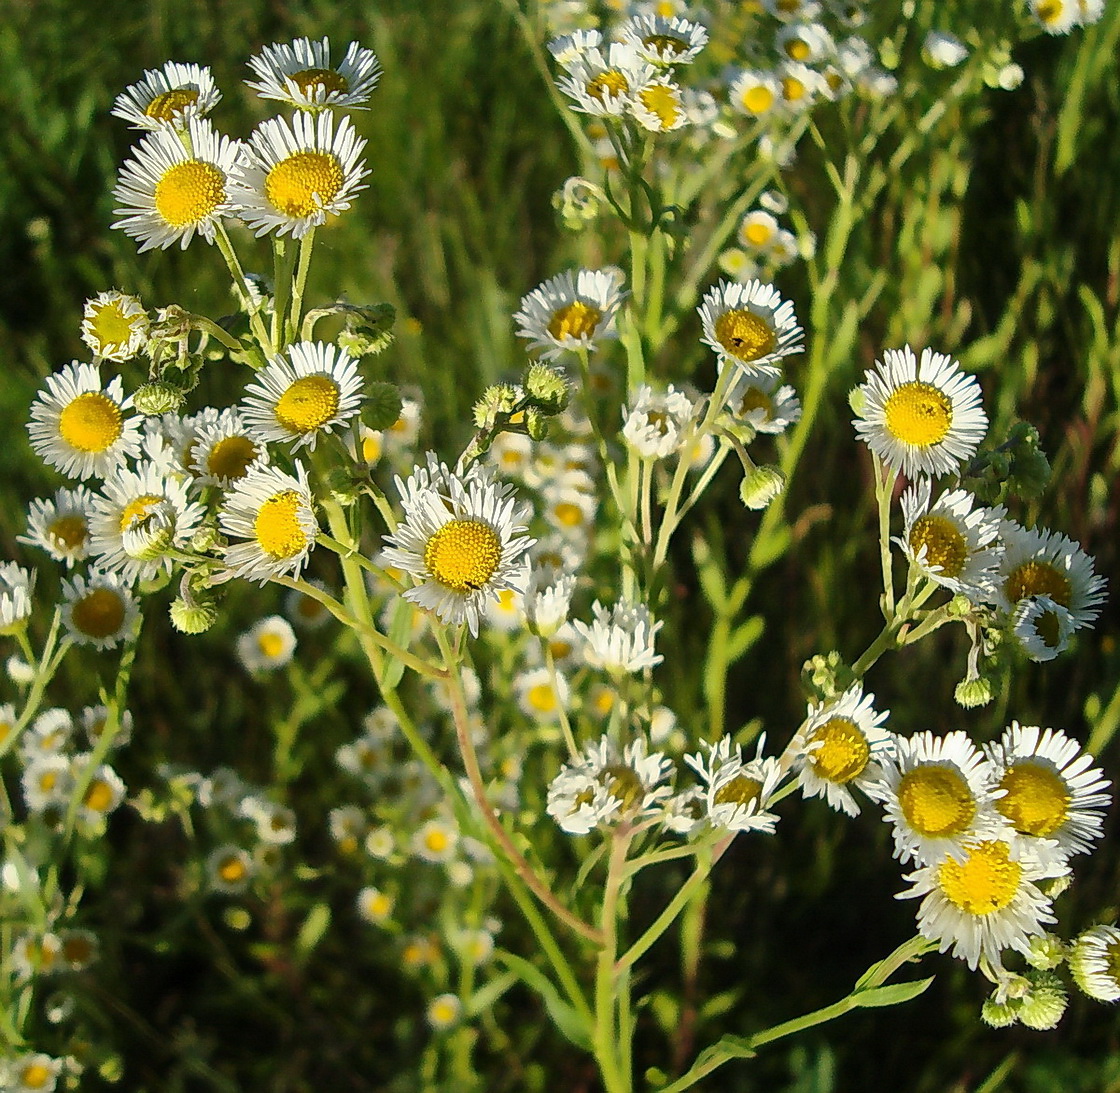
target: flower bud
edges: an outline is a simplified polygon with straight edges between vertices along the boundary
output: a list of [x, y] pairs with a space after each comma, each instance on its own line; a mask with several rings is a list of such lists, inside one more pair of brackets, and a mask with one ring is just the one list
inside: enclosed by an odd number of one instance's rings
[[1060, 1020], [1068, 1005], [1068, 996], [1060, 978], [1051, 972], [1041, 972], [1036, 976], [1031, 990], [1021, 1002], [1018, 1013], [1019, 1021], [1028, 1027], [1037, 1030], [1046, 1030], [1054, 1028]]
[[177, 411], [184, 403], [184, 395], [181, 389], [174, 384], [162, 381], [156, 381], [141, 386], [134, 394], [134, 404], [139, 411], [146, 416], [156, 416]]
[[955, 701], [963, 708], [970, 709], [986, 705], [991, 701], [993, 696], [990, 682], [983, 678], [979, 678], [962, 680], [957, 686], [954, 693]]
[[569, 384], [563, 372], [538, 362], [530, 365], [525, 374], [523, 384], [526, 395], [544, 412], [550, 414], [558, 414], [567, 406], [569, 398]]
[[525, 409], [524, 416], [524, 424], [527, 435], [534, 441], [542, 441], [547, 438], [550, 427], [550, 420], [548, 415], [535, 407]]
[[202, 633], [211, 628], [217, 619], [218, 613], [216, 606], [211, 603], [187, 603], [184, 599], [178, 598], [170, 604], [170, 616], [173, 626], [182, 633], [193, 635]]
[[1068, 951], [1065, 942], [1055, 934], [1047, 934], [1031, 937], [1029, 944], [1029, 950], [1025, 955], [1025, 959], [1030, 966], [1041, 971], [1049, 971], [1059, 966], [1066, 958]]
[[755, 468], [742, 482], [740, 488], [740, 498], [746, 507], [753, 510], [764, 510], [783, 490], [785, 482], [784, 476], [778, 468], [769, 466], [761, 466]]
[[1018, 1019], [1018, 1004], [1011, 1002], [998, 1002], [992, 997], [984, 1002], [981, 1011], [981, 1018], [985, 1023], [994, 1028], [1004, 1028], [1015, 1024]]

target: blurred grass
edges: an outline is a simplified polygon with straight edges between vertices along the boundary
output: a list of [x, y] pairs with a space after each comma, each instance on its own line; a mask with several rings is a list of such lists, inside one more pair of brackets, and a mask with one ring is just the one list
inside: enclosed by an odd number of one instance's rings
[[[27, 501], [53, 484], [26, 446], [26, 409], [43, 376], [82, 352], [77, 333], [83, 299], [111, 286], [138, 292], [150, 306], [176, 301], [215, 315], [230, 309], [223, 267], [207, 248], [139, 257], [125, 235], [110, 232], [112, 182], [132, 136], [107, 110], [120, 88], [169, 58], [210, 64], [226, 95], [215, 118], [222, 129], [244, 136], [264, 111], [239, 90], [245, 58], [263, 44], [304, 34], [374, 47], [386, 70], [370, 110], [354, 119], [369, 143], [370, 186], [339, 230], [322, 232], [310, 292], [393, 302], [402, 316], [398, 341], [382, 358], [386, 377], [422, 387], [429, 402], [428, 436], [446, 452], [461, 435], [473, 396], [520, 365], [510, 318], [520, 295], [594, 246], [559, 233], [548, 198], [580, 161], [508, 12], [499, 3], [387, 0], [359, 11], [323, 1], [229, 3], [0, 1], [0, 343], [4, 348], [0, 414], [10, 440], [0, 448], [0, 538], [13, 558]], [[852, 438], [845, 393], [887, 344], [935, 345], [980, 372], [996, 433], [1021, 417], [1037, 425], [1056, 472], [1049, 492], [1024, 515], [1081, 540], [1116, 586], [1120, 409], [1120, 82], [1117, 78], [1120, 6], [1111, 4], [1101, 24], [1067, 40], [1037, 39], [1017, 52], [1028, 79], [1016, 92], [992, 92], [966, 114], [950, 111], [894, 174], [888, 171], [844, 257], [848, 277], [828, 304], [835, 314], [883, 268], [890, 274], [828, 386], [804, 467], [787, 502], [794, 548], [759, 574], [746, 609], [766, 619], [759, 641], [729, 675], [730, 726], [760, 716], [777, 736], [802, 713], [796, 675], [805, 656], [834, 647], [853, 657], [875, 633], [877, 565], [867, 504], [853, 500], [852, 484], [870, 477]], [[252, 959], [199, 920], [191, 947], [161, 954], [156, 940], [175, 902], [168, 866], [183, 851], [173, 834], [126, 824], [116, 832], [105, 917], [135, 928], [103, 1000], [142, 1089], [250, 1088], [271, 1045], [282, 1043], [286, 1060], [267, 1088], [384, 1088], [393, 1078], [394, 1038], [385, 1006], [416, 991], [382, 954], [352, 951], [351, 934], [330, 935], [303, 969]], [[736, 939], [703, 965], [705, 990], [746, 989], [710, 1028], [737, 1032], [831, 1001], [909, 928], [890, 896], [898, 888], [882, 824], [869, 815], [845, 828], [807, 808], [774, 844], [737, 846], [713, 882], [712, 936]], [[945, 961], [934, 995], [900, 1011], [853, 1017], [818, 1040], [729, 1071], [720, 1090], [976, 1089], [1010, 1057], [1009, 1076], [986, 1089], [1104, 1089], [1120, 1070], [1115, 1016], [1077, 1001], [1056, 1035], [986, 1033], [974, 1024], [981, 986]], [[1069, 656], [1021, 675], [990, 708], [967, 715], [952, 708], [944, 663], [963, 664], [958, 636], [948, 632], [878, 668], [869, 683], [905, 730], [966, 728], [987, 739], [1012, 717], [1092, 735], [1107, 768], [1120, 770], [1120, 649], [1114, 608]], [[153, 619], [146, 627], [131, 705], [141, 728], [128, 760], [138, 785], [159, 760], [234, 764], [248, 776], [268, 772], [270, 708], [256, 706], [230, 662], [231, 629], [189, 641]], [[369, 700], [360, 673], [342, 657], [338, 669], [349, 700], [317, 714], [296, 789], [312, 798], [332, 776], [330, 757]], [[685, 721], [700, 707], [695, 671], [703, 630], [679, 626], [699, 609], [687, 580], [672, 608], [682, 635], [665, 687]], [[1079, 927], [1117, 902], [1120, 851], [1107, 842], [1066, 907]], [[720, 486], [705, 535], [743, 569], [756, 521]], [[790, 185], [822, 242], [835, 206], [807, 140]], [[69, 664], [63, 684], [85, 700], [100, 663], [90, 655]], [[663, 359], [700, 361], [698, 323], [686, 321]], [[272, 911], [276, 939], [295, 930], [288, 916], [306, 896], [278, 891]], [[207, 679], [202, 695], [174, 686], [165, 665]], [[794, 270], [780, 287], [808, 311], [806, 275]], [[865, 163], [889, 164], [893, 148], [884, 144]], [[370, 980], [369, 994], [352, 999], [353, 976]], [[824, 128], [838, 158], [846, 134]], [[129, 890], [139, 875], [149, 884], [143, 897]], [[950, 5], [962, 20], [979, 5]], [[232, 619], [251, 617], [245, 596]]]

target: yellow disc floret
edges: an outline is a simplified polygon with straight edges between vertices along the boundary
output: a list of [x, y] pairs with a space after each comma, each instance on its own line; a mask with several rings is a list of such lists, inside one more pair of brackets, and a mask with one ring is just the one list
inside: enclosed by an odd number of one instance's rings
[[172, 122], [179, 113], [198, 102], [199, 96], [199, 90], [191, 88], [177, 88], [156, 95], [148, 104], [143, 111], [146, 116], [160, 121]]
[[1015, 603], [1022, 599], [1029, 597], [1046, 596], [1056, 603], [1067, 608], [1071, 602], [1072, 587], [1068, 578], [1050, 563], [1034, 560], [1029, 560], [1015, 567], [1004, 580], [1004, 592], [1010, 602]]
[[295, 380], [277, 401], [275, 415], [279, 423], [290, 432], [303, 435], [320, 428], [334, 417], [338, 410], [340, 398], [339, 385], [327, 375], [308, 375]]
[[622, 802], [623, 811], [628, 811], [641, 803], [645, 790], [637, 773], [631, 767], [621, 764], [605, 766], [598, 776], [599, 781], [611, 796]]
[[70, 550], [75, 550], [83, 546], [88, 537], [88, 524], [86, 518], [79, 514], [68, 514], [56, 517], [47, 530], [47, 539], [59, 549]]
[[55, 1076], [51, 1069], [42, 1063], [33, 1062], [23, 1068], [18, 1074], [18, 1080], [24, 1088], [33, 1090], [38, 1089], [44, 1089]]
[[1023, 867], [1010, 858], [1008, 844], [997, 841], [980, 843], [970, 848], [967, 856], [963, 862], [949, 856], [937, 868], [937, 883], [947, 900], [961, 910], [972, 915], [983, 916], [1001, 910], [1010, 904], [1019, 890]]
[[188, 160], [171, 166], [156, 184], [153, 198], [156, 211], [169, 226], [179, 228], [198, 223], [213, 215], [226, 199], [224, 172], [213, 164], [197, 160]]
[[254, 537], [264, 553], [276, 560], [293, 558], [308, 547], [308, 535], [298, 516], [304, 504], [299, 494], [291, 489], [271, 496], [261, 505], [254, 522]]
[[769, 242], [773, 234], [770, 225], [764, 221], [756, 220], [746, 225], [743, 230], [743, 234], [747, 242], [756, 247], [763, 247]]
[[903, 814], [908, 824], [921, 835], [931, 838], [949, 838], [960, 835], [967, 830], [976, 813], [976, 802], [964, 777], [954, 768], [924, 765], [903, 775], [898, 788], [898, 799]]
[[463, 594], [479, 590], [485, 587], [500, 565], [503, 545], [498, 534], [488, 523], [473, 519], [454, 519], [443, 525], [429, 539], [424, 550], [424, 564], [431, 577], [446, 587]]
[[101, 779], [94, 779], [90, 784], [83, 799], [84, 806], [94, 812], [105, 812], [112, 806], [115, 794], [112, 787], [105, 781]]
[[929, 568], [939, 567], [941, 576], [955, 578], [960, 575], [969, 556], [968, 542], [955, 523], [946, 517], [934, 515], [928, 515], [917, 518], [910, 532], [909, 543], [916, 557], [925, 548], [925, 563]]
[[760, 801], [763, 785], [761, 781], [740, 773], [722, 784], [713, 797], [716, 805], [737, 805], [748, 806], [753, 802]]
[[237, 884], [246, 878], [248, 870], [243, 860], [239, 856], [230, 855], [219, 863], [217, 871], [221, 880], [228, 884]]
[[926, 447], [941, 442], [948, 434], [952, 425], [952, 399], [934, 385], [920, 381], [909, 381], [902, 384], [889, 395], [884, 408], [886, 429], [895, 439], [914, 447]]
[[1021, 834], [1044, 837], [1050, 836], [1061, 827], [1068, 817], [1071, 798], [1065, 782], [1057, 771], [1049, 766], [1029, 761], [1022, 761], [1012, 765], [1006, 772], [1000, 782], [1000, 788], [1007, 792], [995, 802], [998, 809]]
[[105, 452], [119, 439], [123, 431], [123, 417], [121, 409], [112, 399], [100, 392], [86, 392], [77, 396], [63, 408], [59, 416], [59, 431], [61, 438], [78, 451], [89, 453]]
[[342, 74], [333, 69], [311, 68], [297, 72], [286, 78], [297, 86], [302, 94], [310, 98], [321, 88], [326, 93], [337, 92], [346, 93], [349, 89], [349, 83]]
[[773, 106], [775, 98], [773, 90], [764, 84], [758, 84], [748, 88], [741, 94], [741, 103], [746, 111], [753, 114], [763, 114]]
[[278, 658], [284, 650], [284, 639], [281, 634], [271, 631], [265, 631], [259, 635], [257, 640], [258, 648], [262, 656], [270, 660]]
[[658, 54], [674, 56], [680, 52], [684, 52], [687, 48], [686, 42], [674, 36], [661, 34], [647, 36], [642, 39], [643, 45], [649, 50]]
[[561, 307], [552, 315], [547, 327], [550, 336], [559, 341], [570, 338], [575, 339], [587, 338], [592, 336], [602, 318], [602, 311], [591, 305], [578, 300]]
[[770, 324], [762, 317], [747, 309], [731, 309], [720, 315], [715, 321], [714, 330], [716, 339], [729, 354], [746, 363], [756, 361], [773, 353], [777, 345], [776, 333]]
[[286, 216], [293, 218], [308, 217], [318, 212], [335, 198], [344, 183], [344, 174], [338, 158], [333, 153], [302, 151], [287, 157], [269, 171], [265, 181], [265, 194], [271, 205]]
[[113, 302], [95, 307], [90, 322], [93, 336], [102, 350], [111, 350], [128, 343], [132, 335], [134, 323], [133, 319], [126, 316], [119, 301]]
[[206, 457], [206, 472], [215, 477], [234, 481], [244, 476], [248, 467], [258, 455], [257, 446], [246, 436], [235, 435], [220, 439], [211, 448]]
[[815, 729], [808, 738], [808, 745], [815, 745], [808, 753], [808, 761], [818, 776], [834, 784], [844, 784], [859, 776], [866, 768], [870, 755], [870, 747], [864, 734], [854, 722], [845, 717], [834, 717]]
[[110, 588], [96, 586], [72, 604], [72, 621], [75, 628], [83, 634], [94, 639], [106, 639], [118, 633], [126, 617], [126, 605], [119, 593]]
[[162, 495], [146, 494], [131, 501], [122, 510], [119, 520], [119, 529], [122, 533], [138, 527], [152, 514], [153, 509], [166, 500]]
[[602, 104], [607, 97], [616, 97], [626, 94], [629, 90], [629, 84], [624, 74], [616, 69], [612, 69], [598, 75], [588, 82], [585, 88], [587, 95]]
[[644, 107], [657, 118], [663, 130], [669, 130], [676, 124], [680, 115], [680, 103], [678, 95], [674, 88], [658, 83], [640, 91], [638, 97]]

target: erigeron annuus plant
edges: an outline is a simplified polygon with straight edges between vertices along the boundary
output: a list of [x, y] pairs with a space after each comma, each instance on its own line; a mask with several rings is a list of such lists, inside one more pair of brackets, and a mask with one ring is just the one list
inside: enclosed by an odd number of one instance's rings
[[[878, 660], [955, 621], [972, 639], [957, 698], [961, 707], [983, 705], [1004, 662], [1055, 657], [1095, 618], [1105, 591], [1089, 557], [1062, 534], [1019, 526], [1000, 503], [1035, 486], [1044, 462], [1027, 432], [988, 447], [980, 384], [946, 353], [890, 347], [852, 394], [856, 433], [872, 452], [878, 510], [883, 630], [866, 650], [816, 656], [805, 666], [805, 719], [755, 740], [724, 731], [719, 682], [711, 684], [711, 728], [676, 724], [659, 681], [675, 545], [726, 464], [740, 462], [742, 503], [763, 511], [755, 543], [778, 547], [783, 482], [795, 473], [835, 352], [831, 313], [814, 299], [808, 337], [790, 300], [757, 274], [782, 265], [792, 246], [752, 205], [780, 175], [774, 164], [756, 170], [709, 237], [686, 249], [681, 229], [704, 193], [705, 145], [726, 138], [740, 155], [761, 137], [791, 148], [812, 126], [810, 104], [890, 82], [854, 45], [787, 22], [774, 36], [786, 57], [770, 71], [756, 61], [727, 80], [725, 101], [701, 102], [685, 67], [701, 59], [710, 31], [688, 19], [639, 16], [620, 26], [615, 41], [595, 31], [553, 41], [557, 89], [603, 130], [601, 179], [588, 186], [628, 237], [627, 267], [563, 271], [526, 293], [512, 321], [533, 356], [519, 382], [490, 388], [476, 406], [473, 436], [461, 453], [404, 453], [390, 490], [375, 455], [405, 419], [399, 395], [379, 378], [376, 355], [388, 342], [384, 309], [304, 300], [317, 229], [356, 201], [367, 173], [363, 141], [342, 109], [362, 107], [381, 72], [374, 56], [354, 43], [335, 67], [326, 41], [271, 47], [251, 62], [259, 92], [294, 112], [265, 122], [243, 143], [218, 134], [207, 117], [219, 98], [205, 69], [170, 64], [123, 93], [116, 111], [148, 132], [120, 172], [117, 225], [145, 248], [214, 246], [228, 266], [241, 315], [227, 323], [107, 291], [87, 304], [82, 333], [95, 356], [52, 375], [30, 412], [33, 448], [71, 482], [32, 506], [27, 539], [69, 570], [46, 642], [33, 649], [27, 624], [37, 593], [30, 572], [6, 565], [0, 625], [15, 636], [34, 671], [20, 711], [6, 708], [4, 744], [21, 758], [22, 820], [45, 834], [34, 854], [8, 843], [27, 917], [8, 961], [14, 992], [28, 999], [67, 946], [79, 904], [62, 886], [67, 845], [102, 828], [125, 794], [106, 756], [124, 742], [126, 692], [142, 607], [167, 584], [176, 592], [170, 620], [187, 634], [212, 627], [232, 582], [282, 585], [353, 633], [375, 681], [381, 705], [337, 764], [373, 789], [399, 790], [398, 831], [371, 826], [367, 810], [341, 807], [330, 816], [334, 841], [380, 862], [410, 854], [491, 900], [500, 879], [527, 922], [536, 950], [492, 954], [500, 923], [456, 924], [459, 981], [439, 983], [439, 954], [419, 923], [401, 951], [404, 964], [430, 970], [428, 1017], [448, 1086], [473, 1080], [467, 1029], [519, 979], [540, 996], [558, 1032], [592, 1055], [608, 1091], [634, 1089], [633, 1039], [643, 957], [703, 898], [709, 875], [737, 837], [776, 836], [782, 800], [799, 791], [851, 816], [867, 798], [882, 806], [918, 906], [918, 934], [866, 972], [850, 995], [824, 1010], [713, 1043], [677, 1068], [646, 1073], [650, 1086], [686, 1090], [727, 1061], [856, 1007], [896, 1004], [922, 993], [929, 979], [888, 982], [911, 960], [940, 947], [992, 980], [989, 1021], [1052, 1027], [1065, 1005], [1052, 899], [1100, 833], [1108, 781], [1066, 732], [1011, 723], [998, 744], [892, 724], [864, 684]], [[206, 807], [212, 845], [198, 885], [220, 896], [245, 892], [295, 834], [295, 815], [231, 770], [202, 778], [170, 770], [168, 784]], [[71, 715], [41, 707], [62, 656], [75, 643], [123, 653], [100, 727], [78, 744]], [[517, 824], [518, 758], [549, 774], [544, 811], [573, 842], [571, 852], [543, 861], [533, 828]], [[1115, 994], [1114, 941], [1104, 925], [1078, 939], [1070, 963], [1076, 982], [1096, 998]], [[663, 365], [662, 349], [687, 323], [715, 358], [711, 391]], [[250, 369], [239, 405], [195, 408], [201, 375], [220, 358]], [[627, 905], [638, 875], [677, 860], [692, 865], [687, 879], [641, 919]], [[292, 656], [292, 631], [264, 624], [246, 633], [245, 666], [260, 673]], [[504, 705], [541, 730], [531, 756], [503, 755], [487, 724]], [[65, 1063], [15, 1039], [14, 1080], [50, 1089]], [[356, 888], [353, 898], [370, 924], [390, 924], [403, 893], [397, 882]], [[237, 223], [272, 243], [272, 283], [248, 273]], [[813, 289], [838, 291], [833, 236]], [[812, 401], [798, 402], [796, 360], [808, 351]], [[774, 243], [763, 262], [727, 253], [733, 236], [743, 247]], [[430, 730], [442, 714], [458, 747], [446, 752]], [[701, 581], [727, 582], [693, 546]], [[331, 318], [345, 327], [334, 342], [315, 338]], [[757, 450], [786, 433], [775, 464]], [[717, 257], [733, 280], [710, 282]], [[854, 188], [833, 169], [842, 201]], [[706, 671], [726, 675], [728, 651]], [[253, 826], [251, 851], [236, 824]], [[492, 656], [502, 669], [476, 676]]]

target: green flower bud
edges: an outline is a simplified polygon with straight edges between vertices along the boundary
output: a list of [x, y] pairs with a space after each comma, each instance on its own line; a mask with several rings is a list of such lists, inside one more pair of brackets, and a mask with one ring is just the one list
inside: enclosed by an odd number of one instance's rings
[[1066, 959], [1068, 952], [1066, 944], [1059, 936], [1050, 933], [1033, 937], [1029, 941], [1030, 948], [1025, 958], [1030, 966], [1041, 971], [1050, 971], [1058, 966]]
[[769, 466], [761, 466], [755, 468], [743, 481], [740, 486], [740, 498], [746, 507], [753, 510], [764, 510], [783, 490], [785, 482], [784, 476], [778, 468]]
[[218, 613], [216, 606], [211, 603], [197, 603], [188, 604], [184, 599], [178, 598], [170, 605], [170, 616], [173, 626], [180, 632], [193, 635], [202, 633], [211, 628], [217, 619]]
[[947, 606], [947, 611], [949, 615], [955, 618], [962, 618], [967, 616], [973, 611], [973, 605], [970, 599], [962, 593], [957, 593], [949, 602]]
[[546, 439], [549, 433], [550, 421], [548, 414], [535, 407], [525, 409], [524, 416], [525, 429], [531, 440], [542, 441]]
[[146, 416], [159, 416], [163, 414], [176, 412], [184, 402], [184, 394], [178, 386], [167, 382], [156, 381], [141, 386], [135, 393], [133, 401], [137, 409]]
[[195, 531], [190, 541], [190, 548], [193, 553], [208, 553], [223, 542], [216, 526], [204, 524]]
[[986, 705], [993, 699], [992, 690], [990, 682], [983, 678], [962, 680], [957, 686], [954, 695], [956, 702], [965, 709], [970, 709]]
[[816, 654], [805, 662], [801, 670], [801, 679], [802, 685], [809, 699], [817, 703], [828, 701], [843, 693], [855, 680], [850, 668], [844, 663], [838, 651], [831, 651], [826, 654]]
[[1032, 988], [1020, 1004], [1018, 1015], [1020, 1021], [1028, 1027], [1037, 1030], [1046, 1030], [1054, 1028], [1060, 1020], [1069, 1004], [1066, 990], [1060, 978], [1051, 972], [1042, 972], [1035, 976]]
[[848, 403], [853, 413], [858, 417], [862, 417], [865, 409], [866, 399], [864, 393], [859, 386], [850, 390], [848, 394]]
[[1018, 1004], [1011, 1002], [998, 1002], [992, 997], [985, 1001], [981, 1010], [981, 1018], [988, 1025], [995, 1028], [1003, 1028], [1008, 1027], [1016, 1023], [1018, 1019]]
[[568, 405], [570, 389], [567, 379], [563, 373], [537, 361], [528, 367], [523, 380], [523, 385], [526, 395], [544, 412], [550, 414], [558, 414]]
[[361, 417], [363, 424], [375, 431], [384, 431], [390, 428], [400, 417], [403, 405], [399, 389], [393, 384], [386, 382], [374, 382], [367, 385], [365, 405], [362, 410]]

